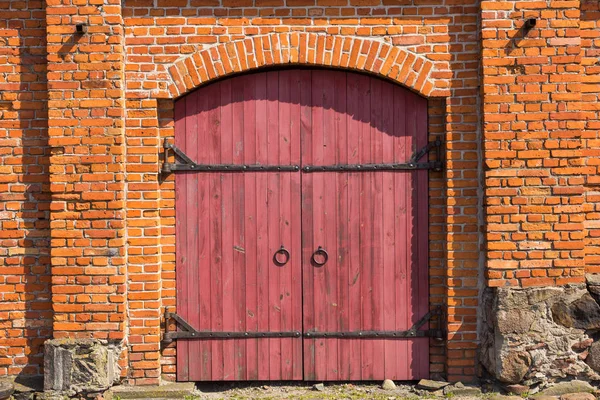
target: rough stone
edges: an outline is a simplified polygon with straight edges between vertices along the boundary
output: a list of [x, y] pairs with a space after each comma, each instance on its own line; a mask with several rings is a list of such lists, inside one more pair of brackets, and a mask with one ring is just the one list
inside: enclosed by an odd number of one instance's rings
[[507, 385], [504, 387], [507, 392], [513, 394], [520, 395], [528, 393], [530, 389], [528, 386], [516, 384], [511, 384], [513, 385]]
[[120, 399], [124, 400], [135, 399], [139, 400], [150, 399], [167, 399], [171, 400], [178, 399], [184, 399], [194, 397], [195, 391], [195, 382], [178, 382], [155, 386], [151, 386], [139, 385], [135, 386], [125, 385], [120, 385], [114, 386], [105, 393], [105, 399], [110, 400]]
[[493, 394], [487, 399], [492, 400], [522, 400], [524, 399], [518, 396], [514, 396], [497, 394]]
[[600, 307], [590, 295], [586, 285], [570, 285], [570, 286], [547, 288], [491, 288], [484, 290], [480, 355], [481, 363], [494, 378], [505, 383], [518, 383], [533, 387], [538, 385], [544, 387], [551, 383], [574, 379], [589, 381], [600, 380], [600, 369], [597, 373], [584, 360], [594, 360], [594, 356], [588, 356], [589, 346], [593, 341], [584, 327], [600, 326]]
[[568, 394], [565, 394], [560, 396], [560, 400], [596, 400], [596, 398], [593, 394], [589, 393], [572, 393]]
[[417, 384], [417, 388], [420, 389], [431, 391], [436, 391], [445, 387], [449, 385], [449, 383], [447, 382], [441, 381], [437, 381], [425, 379], [421, 379]]
[[557, 400], [560, 398], [557, 396], [540, 395], [536, 395], [529, 398], [536, 400]]
[[320, 391], [321, 392], [325, 390], [325, 387], [323, 383], [318, 383], [313, 385], [312, 389], [316, 391]]
[[510, 351], [502, 356], [497, 377], [501, 382], [510, 383], [519, 383], [528, 371], [531, 364], [531, 358], [528, 352], [521, 351]]
[[0, 400], [4, 400], [9, 398], [14, 392], [14, 386], [13, 384], [9, 382], [3, 381], [4, 382], [0, 382]]
[[513, 309], [506, 311], [500, 311], [496, 317], [497, 319], [497, 327], [500, 333], [506, 334], [511, 333], [522, 334], [529, 331], [535, 319], [535, 313], [521, 309]]
[[588, 382], [577, 380], [572, 381], [559, 383], [544, 390], [540, 392], [541, 395], [554, 396], [561, 396], [565, 394], [576, 393], [593, 393], [594, 389]]
[[590, 338], [576, 343], [571, 346], [571, 349], [576, 352], [582, 352], [592, 345], [593, 341], [594, 340]]
[[600, 342], [596, 342], [591, 345], [591, 346], [588, 351], [588, 355], [585, 360], [586, 363], [594, 370], [598, 372], [600, 372]]
[[108, 389], [119, 380], [120, 372], [118, 361], [121, 351], [120, 345], [97, 339], [59, 339], [45, 341], [44, 370], [44, 391], [51, 391], [77, 393], [100, 392]]
[[396, 385], [395, 384], [392, 380], [388, 379], [385, 379], [382, 384], [382, 389], [387, 390], [392, 390], [396, 389]]
[[585, 293], [580, 299], [576, 300], [569, 304], [563, 301], [555, 303], [552, 307], [552, 311], [554, 320], [565, 327], [589, 330], [592, 329], [600, 329], [600, 306], [589, 293]]
[[460, 387], [456, 385], [451, 385], [447, 386], [443, 389], [443, 393], [447, 396], [447, 395], [458, 396], [477, 396], [481, 395], [481, 391], [479, 388], [475, 387], [464, 386]]

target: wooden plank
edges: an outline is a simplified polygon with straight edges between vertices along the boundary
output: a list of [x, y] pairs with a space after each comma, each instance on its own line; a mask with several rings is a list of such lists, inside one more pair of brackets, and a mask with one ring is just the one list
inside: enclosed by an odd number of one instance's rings
[[[372, 290], [371, 294], [373, 307], [372, 313], [373, 317], [372, 324], [373, 329], [383, 330], [383, 319], [384, 273], [385, 265], [383, 261], [383, 220], [388, 217], [383, 214], [383, 172], [371, 172], [372, 186], [373, 228], [372, 256], [371, 260], [372, 266]], [[370, 85], [371, 105], [370, 123], [371, 127], [371, 155], [370, 162], [377, 163], [383, 163], [383, 140], [387, 133], [383, 128], [382, 111], [383, 107], [390, 99], [384, 98], [383, 86], [384, 82], [378, 79], [371, 79]], [[384, 357], [384, 339], [372, 339], [374, 360], [372, 371], [374, 380], [386, 376]]]
[[[397, 290], [395, 300], [395, 330], [408, 330], [411, 325], [409, 319], [407, 307], [407, 300], [410, 295], [410, 288], [407, 284], [410, 273], [410, 257], [408, 252], [410, 248], [406, 246], [408, 236], [406, 231], [407, 221], [407, 199], [410, 194], [406, 190], [406, 183], [411, 174], [394, 174], [394, 226], [395, 244], [394, 283]], [[406, 118], [405, 113], [406, 101], [405, 90], [399, 87], [394, 87], [394, 134], [398, 139], [394, 147], [395, 160], [406, 160], [411, 149], [406, 147]], [[397, 360], [397, 372], [399, 377], [408, 377], [411, 360], [408, 359], [408, 340], [402, 340], [397, 345], [399, 356]]]
[[[291, 127], [291, 110], [293, 106], [291, 102], [291, 76], [288, 71], [281, 71], [278, 77], [279, 81], [278, 90], [278, 117], [277, 138], [279, 145], [279, 162], [283, 165], [291, 163], [291, 149], [293, 145]], [[291, 173], [280, 173], [279, 178], [280, 189], [278, 194], [279, 198], [280, 217], [277, 223], [280, 231], [279, 237], [281, 245], [290, 251], [290, 258], [294, 257], [297, 249], [292, 242], [291, 225], [292, 220], [291, 187]], [[280, 331], [293, 331], [293, 318], [290, 294], [292, 283], [292, 274], [295, 263], [290, 259], [286, 265], [274, 267], [279, 273], [279, 285], [278, 289], [280, 308]], [[279, 379], [288, 380], [293, 379], [292, 367], [294, 339], [283, 339], [279, 340], [280, 348], [280, 372]], [[279, 244], [275, 243], [276, 251]]]
[[[246, 259], [245, 212], [245, 200], [246, 194], [244, 174], [232, 174], [232, 190], [233, 212], [232, 217], [233, 245], [233, 297], [233, 308], [234, 330], [240, 332], [246, 331], [246, 292], [247, 288], [246, 279], [247, 264]], [[232, 163], [237, 164], [243, 164], [245, 155], [244, 136], [244, 88], [247, 81], [247, 75], [232, 81], [232, 132], [233, 146]], [[233, 340], [234, 362], [234, 380], [248, 380], [247, 373], [246, 340]]]
[[[337, 288], [335, 329], [339, 331], [349, 331], [349, 304], [348, 300], [349, 278], [349, 252], [348, 189], [348, 173], [340, 173], [335, 175], [336, 181], [336, 195], [334, 199], [334, 204], [336, 215], [337, 239], [332, 243], [337, 247], [336, 268], [337, 273], [336, 282]], [[334, 105], [337, 115], [334, 115], [334, 132], [337, 142], [334, 149], [338, 163], [348, 163], [348, 132], [346, 115], [347, 89], [347, 73], [337, 73], [333, 75], [335, 87], [334, 92]], [[331, 377], [337, 380], [348, 380], [350, 374], [349, 355], [351, 348], [348, 340], [336, 340], [337, 359], [335, 375]]]
[[[417, 171], [413, 173], [415, 177], [416, 196], [411, 197], [415, 203], [413, 207], [415, 214], [416, 225], [415, 227], [418, 253], [417, 258], [416, 267], [418, 271], [415, 277], [418, 282], [418, 299], [417, 312], [419, 316], [425, 315], [429, 310], [428, 253], [428, 176], [427, 171]], [[416, 102], [417, 108], [417, 123], [414, 138], [418, 150], [427, 144], [428, 138], [425, 132], [427, 132], [427, 101], [423, 98], [419, 98]], [[416, 369], [416, 374], [415, 378], [429, 378], [429, 353], [428, 338], [415, 339], [417, 343], [418, 348], [415, 353], [420, 361], [419, 365]], [[426, 329], [430, 326], [428, 324], [422, 328]]]
[[[177, 299], [177, 313], [185, 317], [189, 317], [188, 312], [189, 291], [186, 284], [189, 281], [188, 276], [192, 269], [188, 264], [187, 250], [186, 241], [182, 239], [186, 238], [188, 233], [187, 216], [187, 185], [188, 187], [187, 175], [180, 174], [175, 177], [176, 203], [176, 236], [181, 239], [176, 242], [176, 254], [178, 255], [176, 259]], [[175, 144], [182, 149], [186, 149], [186, 123], [185, 119], [187, 98], [179, 99], [175, 104], [174, 116], [176, 121], [175, 130]], [[178, 355], [176, 363], [177, 369], [177, 378], [180, 382], [189, 380], [189, 343], [186, 341], [178, 341], [176, 346]]]
[[[256, 174], [256, 220], [257, 232], [256, 236], [257, 256], [257, 274], [258, 308], [258, 331], [269, 331], [269, 263], [265, 264], [269, 258], [268, 213], [267, 206], [268, 174]], [[256, 162], [264, 164], [268, 164], [268, 114], [267, 107], [268, 99], [266, 74], [256, 75], [256, 137], [257, 147]], [[269, 380], [269, 357], [269, 339], [258, 339], [258, 380]]]
[[[395, 280], [395, 247], [398, 245], [395, 240], [394, 219], [395, 214], [394, 209], [395, 193], [394, 175], [399, 175], [392, 172], [381, 172], [383, 197], [382, 213], [383, 217], [382, 222], [382, 277], [383, 281], [382, 306], [383, 320], [381, 324], [383, 330], [395, 331], [395, 298], [398, 288], [394, 286]], [[383, 103], [381, 105], [381, 130], [382, 162], [394, 160], [394, 142], [396, 138], [394, 134], [394, 87], [390, 85], [381, 85]], [[398, 348], [401, 341], [397, 340], [385, 340], [383, 351], [383, 363], [385, 375], [392, 379], [399, 379], [397, 364], [399, 357]]]
[[[246, 330], [254, 332], [259, 331], [258, 322], [258, 290], [257, 267], [258, 262], [256, 241], [257, 233], [257, 218], [256, 177], [255, 173], [243, 173], [245, 191], [244, 212], [244, 235], [246, 239], [244, 250], [245, 257], [246, 289], [246, 303], [245, 316]], [[244, 155], [244, 164], [255, 164], [257, 159], [256, 136], [256, 102], [257, 88], [256, 79], [249, 75], [244, 83], [243, 125]], [[246, 380], [258, 380], [258, 340], [248, 340], [244, 343], [246, 347]]]
[[[268, 306], [267, 310], [268, 324], [268, 331], [276, 332], [281, 330], [280, 273], [281, 269], [274, 264], [272, 257], [282, 243], [280, 232], [281, 206], [280, 199], [280, 173], [269, 173], [267, 183], [267, 202], [268, 212], [266, 216], [267, 226], [267, 257], [264, 261], [268, 276]], [[271, 165], [278, 165], [280, 161], [279, 110], [279, 99], [279, 71], [267, 72], [266, 82], [267, 86], [266, 122], [267, 134], [267, 163]], [[271, 338], [266, 340], [268, 344], [268, 357], [269, 369], [267, 380], [281, 380], [281, 339]]]
[[[209, 183], [209, 224], [208, 228], [210, 232], [210, 266], [211, 276], [210, 281], [211, 295], [210, 302], [211, 306], [210, 331], [223, 331], [223, 265], [222, 261], [223, 253], [222, 233], [223, 229], [222, 222], [222, 201], [223, 195], [221, 181], [221, 174], [206, 174]], [[215, 85], [211, 96], [207, 94], [208, 108], [207, 112], [209, 141], [206, 150], [211, 152], [207, 157], [210, 163], [216, 164], [221, 163], [221, 143], [222, 137], [221, 133], [220, 96], [220, 85]], [[211, 380], [224, 380], [224, 364], [223, 341], [211, 340]]]
[[[360, 256], [360, 215], [361, 211], [360, 204], [360, 173], [348, 173], [347, 205], [348, 209], [348, 238], [349, 254], [348, 299], [348, 330], [357, 331], [362, 329], [361, 312], [361, 281], [362, 283]], [[359, 82], [350, 74], [347, 78], [347, 145], [347, 162], [355, 164], [360, 162], [359, 148], [360, 138], [360, 113], [363, 106], [362, 97], [364, 93], [360, 91]], [[348, 375], [343, 379], [354, 380], [360, 380], [362, 367], [361, 350], [361, 339], [350, 339], [346, 341], [350, 347], [347, 357], [347, 361], [349, 368]]]
[[[233, 281], [234, 277], [233, 248], [233, 203], [232, 199], [234, 195], [233, 174], [220, 174], [220, 183], [222, 192], [220, 212], [221, 224], [221, 241], [222, 249], [221, 266], [222, 308], [220, 312], [222, 316], [222, 331], [233, 331], [235, 327], [235, 308], [241, 305], [233, 302]], [[232, 83], [236, 80], [225, 80], [220, 85], [220, 132], [221, 140], [220, 147], [221, 158], [220, 162], [229, 164], [233, 162], [234, 145], [233, 140], [233, 120]], [[233, 340], [221, 340], [220, 343], [222, 348], [223, 372], [222, 380], [234, 380], [237, 368], [234, 364], [235, 358]]]
[[[373, 299], [371, 295], [372, 291], [373, 271], [373, 234], [372, 223], [374, 218], [372, 200], [372, 173], [360, 173], [360, 223], [359, 242], [361, 266], [361, 297], [362, 301], [361, 316], [361, 330], [373, 330]], [[361, 97], [363, 104], [360, 114], [361, 123], [359, 127], [359, 163], [369, 163], [372, 157], [370, 119], [371, 114], [370, 79], [365, 76], [357, 77], [360, 90], [363, 94]], [[361, 380], [373, 380], [373, 354], [374, 348], [372, 340], [361, 340], [362, 365]]]

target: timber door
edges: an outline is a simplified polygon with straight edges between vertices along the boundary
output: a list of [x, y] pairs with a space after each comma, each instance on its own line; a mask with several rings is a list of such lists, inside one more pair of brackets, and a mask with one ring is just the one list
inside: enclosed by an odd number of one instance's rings
[[302, 151], [303, 174], [302, 183], [303, 301], [304, 357], [304, 378], [308, 380], [409, 380], [428, 377], [429, 365], [428, 338], [397, 338], [377, 339], [387, 333], [409, 330], [428, 310], [427, 241], [427, 171], [388, 171], [385, 165], [402, 163], [410, 159], [413, 151], [426, 145], [427, 101], [402, 88], [368, 76], [322, 71], [312, 76], [312, 97], [311, 134], [303, 136]]
[[180, 381], [264, 380], [409, 380], [429, 377], [428, 338], [414, 334], [414, 326], [428, 311], [427, 244], [427, 170], [404, 168], [414, 152], [427, 145], [427, 101], [399, 86], [364, 75], [339, 71], [315, 70], [283, 70], [246, 75], [224, 80], [193, 92], [176, 102], [175, 150], [184, 164], [165, 164], [165, 172], [176, 172], [177, 319], [183, 331], [169, 333], [168, 337], [177, 339], [177, 376]]

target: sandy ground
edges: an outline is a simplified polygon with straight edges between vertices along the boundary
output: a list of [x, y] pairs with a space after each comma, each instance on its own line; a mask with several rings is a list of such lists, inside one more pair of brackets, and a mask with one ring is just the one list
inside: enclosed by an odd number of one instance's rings
[[[198, 384], [198, 389], [191, 400], [199, 399], [232, 399], [236, 400], [257, 399], [296, 399], [301, 400], [324, 399], [344, 399], [351, 400], [358, 399], [391, 400], [443, 399], [447, 396], [438, 396], [432, 393], [415, 389], [413, 385], [399, 385], [393, 390], [383, 390], [379, 384], [353, 384], [349, 383], [341, 384], [326, 384], [323, 391], [316, 391], [311, 384], [301, 383], [296, 385], [249, 385], [243, 386], [231, 384], [207, 385]], [[483, 395], [479, 397], [448, 396], [454, 400], [471, 400], [484, 397], [489, 397], [489, 395]]]

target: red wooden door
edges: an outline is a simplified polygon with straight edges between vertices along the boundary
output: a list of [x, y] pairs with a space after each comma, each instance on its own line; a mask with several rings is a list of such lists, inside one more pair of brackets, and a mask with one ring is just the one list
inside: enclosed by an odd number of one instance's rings
[[[180, 172], [176, 178], [177, 313], [199, 331], [225, 332], [352, 332], [369, 330], [390, 331], [407, 330], [428, 311], [427, 246], [427, 171], [361, 172], [294, 172]], [[176, 101], [176, 145], [193, 160], [201, 164], [324, 165], [384, 163], [402, 163], [427, 143], [426, 100], [393, 84], [363, 75], [340, 71], [310, 70], [286, 70], [239, 76], [213, 84]], [[428, 377], [428, 339], [303, 338], [178, 340], [177, 347], [177, 380], [333, 380], [414, 379]], [[290, 252], [290, 261], [280, 266], [273, 257], [282, 244]], [[330, 257], [323, 265], [316, 265], [312, 254], [321, 246]], [[323, 262], [322, 252], [314, 259]]]
[[[427, 170], [416, 171], [370, 172], [309, 172], [302, 175], [303, 308], [304, 332], [403, 331], [410, 329], [428, 310], [427, 242]], [[312, 75], [311, 113], [309, 135], [302, 136], [302, 166], [319, 165], [401, 163], [409, 160], [413, 152], [427, 144], [427, 107], [426, 100], [402, 88], [368, 76], [332, 71], [320, 71]], [[409, 380], [429, 377], [428, 338], [386, 339], [304, 338], [304, 378], [308, 380], [376, 380], [386, 379]], [[320, 246], [329, 254], [325, 265], [316, 265], [325, 261], [322, 254], [312, 255]]]
[[[300, 196], [300, 172], [233, 172], [229, 173], [189, 172], [176, 175], [177, 249], [177, 312], [198, 331], [229, 332], [266, 332], [301, 331]], [[176, 102], [176, 145], [196, 162], [206, 164], [258, 164], [282, 165], [299, 164], [300, 158], [300, 86], [292, 71], [241, 76], [214, 84], [186, 96]], [[290, 380], [302, 378], [302, 338], [278, 338], [250, 339], [229, 339], [179, 340], [177, 344], [177, 380], [190, 381], [246, 380]], [[273, 255], [283, 245], [289, 251], [290, 259], [285, 265], [278, 265]]]

